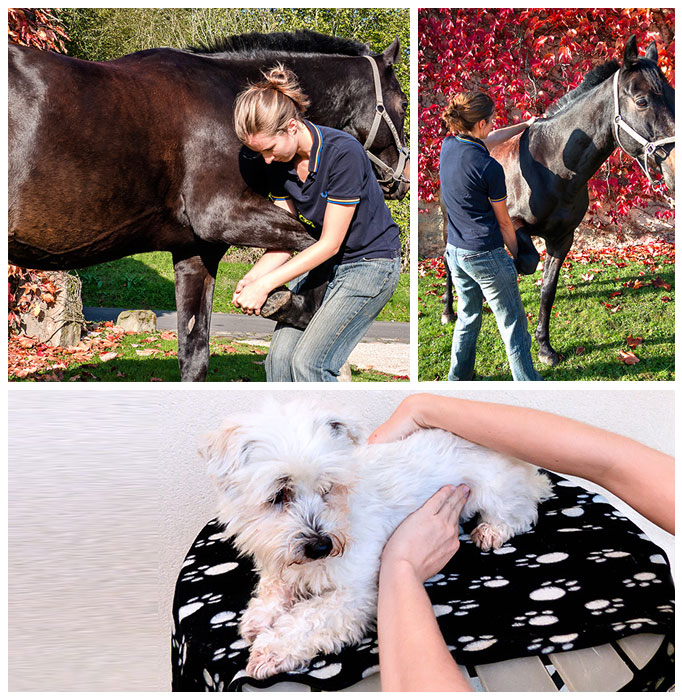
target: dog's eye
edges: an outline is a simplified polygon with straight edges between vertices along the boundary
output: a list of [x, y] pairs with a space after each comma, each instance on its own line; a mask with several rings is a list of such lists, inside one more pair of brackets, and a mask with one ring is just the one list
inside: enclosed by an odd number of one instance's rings
[[329, 486], [325, 486], [327, 487], [322, 487], [320, 490], [320, 495], [324, 498], [330, 494], [333, 487]]
[[293, 492], [287, 487], [283, 487], [273, 496], [270, 502], [273, 505], [282, 507], [288, 503], [293, 499]]
[[344, 424], [339, 421], [331, 420], [327, 422], [330, 428], [331, 428], [333, 432], [338, 433], [343, 432], [345, 428]]

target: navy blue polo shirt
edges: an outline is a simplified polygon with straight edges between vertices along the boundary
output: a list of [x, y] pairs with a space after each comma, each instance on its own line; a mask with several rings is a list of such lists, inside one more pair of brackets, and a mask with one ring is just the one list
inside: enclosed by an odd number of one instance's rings
[[440, 170], [441, 196], [446, 207], [448, 222], [448, 242], [456, 247], [474, 251], [486, 251], [504, 246], [503, 237], [490, 202], [504, 201], [507, 195], [503, 168], [490, 154], [483, 141], [468, 135], [447, 136], [441, 146]]
[[314, 124], [306, 120], [305, 124], [312, 134], [313, 143], [310, 155], [308, 178], [303, 183], [299, 178], [293, 163], [271, 163], [268, 169], [270, 181], [270, 195], [272, 199], [291, 199], [299, 217], [313, 237], [320, 239], [327, 203], [349, 206], [357, 205], [339, 254], [341, 263], [356, 261], [365, 258], [392, 258], [400, 256], [400, 243], [397, 224], [393, 221], [363, 146], [352, 136], [342, 131]]

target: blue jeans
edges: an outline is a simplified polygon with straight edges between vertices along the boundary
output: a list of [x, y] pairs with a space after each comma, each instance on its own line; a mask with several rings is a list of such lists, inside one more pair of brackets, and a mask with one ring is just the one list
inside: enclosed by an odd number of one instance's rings
[[472, 251], [454, 247], [448, 243], [445, 254], [457, 294], [457, 318], [453, 335], [450, 369], [448, 379], [452, 381], [465, 381], [473, 378], [477, 340], [482, 323], [482, 304], [484, 296], [494, 315], [505, 346], [513, 379], [517, 381], [542, 381], [542, 377], [534, 369], [530, 352], [531, 342], [527, 327], [527, 320], [518, 289], [517, 274], [512, 260], [503, 247], [489, 251]]
[[321, 306], [304, 331], [282, 324], [276, 326], [265, 365], [268, 382], [290, 382], [313, 381], [336, 382], [340, 369], [354, 348], [391, 297], [397, 286], [400, 273], [400, 258], [363, 259], [337, 266], [327, 289]]

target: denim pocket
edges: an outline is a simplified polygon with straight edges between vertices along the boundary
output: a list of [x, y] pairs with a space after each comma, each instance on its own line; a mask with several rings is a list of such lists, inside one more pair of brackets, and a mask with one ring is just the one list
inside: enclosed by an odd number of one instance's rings
[[499, 274], [500, 270], [499, 263], [494, 251], [478, 251], [474, 252], [468, 251], [469, 252], [459, 254], [458, 259], [461, 268], [468, 274], [475, 279], [483, 281], [495, 279]]

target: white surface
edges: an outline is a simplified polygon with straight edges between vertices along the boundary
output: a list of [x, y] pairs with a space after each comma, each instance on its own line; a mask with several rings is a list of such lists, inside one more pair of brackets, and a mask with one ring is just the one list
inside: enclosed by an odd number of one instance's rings
[[[301, 384], [283, 391], [253, 386], [247, 390], [219, 387], [146, 390], [81, 389], [13, 389], [9, 391], [9, 690], [167, 690], [170, 686], [170, 614], [174, 584], [182, 559], [198, 531], [213, 515], [214, 494], [196, 450], [197, 436], [218, 427], [224, 414], [256, 408], [266, 393], [284, 401], [297, 393], [332, 402], [365, 419], [371, 428], [383, 422], [408, 392], [401, 389], [342, 387], [313, 391]], [[674, 454], [674, 391], [576, 389], [505, 390], [478, 390], [436, 393], [527, 406], [564, 415], [637, 439], [659, 450]], [[673, 559], [673, 538], [634, 514], [633, 518]]]

